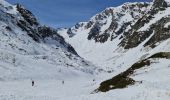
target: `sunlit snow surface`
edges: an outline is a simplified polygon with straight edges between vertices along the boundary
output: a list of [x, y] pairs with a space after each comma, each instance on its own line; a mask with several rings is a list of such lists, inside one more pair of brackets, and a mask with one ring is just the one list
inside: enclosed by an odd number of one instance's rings
[[[134, 74], [130, 76], [137, 81], [142, 81], [142, 83], [136, 83], [135, 85], [122, 89], [118, 89], [110, 91], [106, 93], [98, 93], [90, 94], [98, 87], [101, 82], [112, 77], [129, 68], [130, 66], [144, 57], [145, 58], [150, 56], [158, 52], [166, 52], [170, 51], [170, 39], [163, 42], [153, 49], [149, 48], [143, 48], [143, 44], [147, 42], [154, 33], [142, 43], [138, 47], [131, 49], [127, 51], [117, 46], [120, 41], [118, 37], [112, 41], [108, 41], [104, 44], [96, 43], [93, 41], [88, 41], [86, 37], [89, 30], [81, 29], [77, 31], [78, 34], [72, 38], [67, 37], [66, 30], [60, 31], [67, 41], [75, 48], [79, 55], [83, 57], [87, 60], [92, 61], [98, 68], [106, 70], [113, 70], [111, 74], [96, 71], [97, 68], [91, 64], [88, 66], [81, 62], [83, 60], [78, 57], [72, 57], [78, 60], [69, 59], [64, 52], [68, 53], [65, 49], [61, 48], [56, 50], [53, 46], [49, 45], [55, 41], [51, 40], [46, 43], [38, 43], [34, 41], [24, 32], [16, 26], [11, 23], [10, 19], [6, 21], [0, 21], [0, 88], [0, 100], [169, 100], [170, 96], [170, 79], [169, 81], [170, 73], [170, 59], [152, 59], [153, 63], [149, 66], [136, 70]], [[5, 12], [18, 16], [15, 7], [9, 4], [2, 0], [0, 0], [0, 9]], [[9, 25], [15, 30], [13, 32], [9, 32], [4, 28]], [[35, 86], [31, 86], [31, 82], [33, 79], [35, 83]], [[10, 9], [4, 9], [4, 7], [8, 7], [10, 6], [14, 7]], [[123, 16], [122, 20], [133, 20], [130, 18], [126, 19]], [[109, 23], [102, 27], [107, 29]], [[72, 64], [74, 67], [67, 66], [67, 64]], [[154, 23], [151, 19], [150, 23]], [[169, 10], [167, 7], [167, 14]], [[111, 20], [109, 17], [107, 20]], [[164, 27], [166, 27], [170, 24], [168, 24]], [[64, 81], [64, 84], [61, 82]], [[156, 21], [155, 19], [152, 20]]]

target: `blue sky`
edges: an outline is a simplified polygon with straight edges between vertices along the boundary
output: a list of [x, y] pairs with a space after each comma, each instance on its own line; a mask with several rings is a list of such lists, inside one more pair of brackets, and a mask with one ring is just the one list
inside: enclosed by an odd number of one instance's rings
[[70, 27], [77, 23], [77, 22], [84, 21], [88, 21], [90, 18], [91, 17], [97, 13], [101, 12], [103, 10], [108, 7], [114, 7], [122, 4], [125, 2], [133, 2], [146, 1], [150, 1], [148, 0], [6, 0], [9, 2], [13, 4], [17, 3], [21, 3], [23, 5], [28, 9], [33, 12], [33, 14], [37, 17], [39, 21], [43, 24], [49, 25], [56, 28], [59, 27]]

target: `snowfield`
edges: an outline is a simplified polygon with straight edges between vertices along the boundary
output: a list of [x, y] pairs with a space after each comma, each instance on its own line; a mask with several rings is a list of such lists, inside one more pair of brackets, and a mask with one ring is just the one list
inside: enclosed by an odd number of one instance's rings
[[69, 99], [71, 100], [84, 95], [90, 95], [90, 92], [93, 91], [95, 82], [92, 82], [92, 80], [89, 76], [89, 79], [82, 78], [78, 78], [74, 77], [75, 78], [67, 79], [65, 78], [64, 82], [66, 83], [62, 84], [62, 80], [58, 79], [51, 79], [35, 80], [35, 85], [33, 88], [31, 85], [31, 80], [23, 80], [25, 79], [20, 80], [6, 81], [2, 81], [0, 82], [0, 86], [2, 86], [0, 90], [0, 96], [1, 100], [62, 100]]
[[[157, 43], [154, 49], [148, 46], [144, 47], [144, 46], [155, 34], [154, 30], [144, 41], [134, 48], [126, 49], [118, 45], [122, 40], [120, 34], [111, 41], [111, 36], [105, 43], [99, 43], [94, 40], [88, 40], [87, 38], [92, 28], [86, 28], [87, 22], [80, 22], [78, 28], [75, 26], [71, 28], [72, 34], [68, 34], [68, 29], [62, 29], [55, 31], [54, 29], [39, 25], [33, 24], [32, 26], [30, 23], [35, 21], [34, 16], [25, 9], [21, 8], [22, 9], [19, 13], [17, 6], [12, 5], [3, 0], [0, 0], [0, 100], [169, 100], [170, 96], [170, 79], [169, 81], [170, 73], [170, 38]], [[121, 6], [108, 8], [101, 13], [94, 16], [89, 20], [93, 23], [99, 23], [101, 26], [99, 34], [102, 35], [110, 26], [115, 17], [118, 24], [116, 31], [120, 29], [126, 23], [130, 22], [134, 25], [143, 15], [143, 11], [148, 13], [154, 3], [146, 3], [146, 8], [145, 6], [141, 9], [136, 6], [132, 9], [136, 10], [134, 11], [133, 18], [128, 7], [132, 5], [136, 5], [145, 4], [145, 3], [126, 3]], [[145, 59], [149, 59], [150, 63], [139, 66], [127, 77], [129, 77], [135, 80], [135, 84], [122, 88], [117, 88], [106, 92], [94, 91], [100, 87], [100, 86], [103, 81], [113, 78], [121, 73], [122, 73], [138, 62], [139, 62]], [[163, 17], [169, 17], [170, 6], [166, 8], [166, 9], [157, 13], [149, 22], [144, 24], [138, 31], [146, 31], [153, 24], [154, 24]], [[170, 23], [166, 22], [164, 26], [167, 30], [169, 27]], [[111, 14], [107, 14], [107, 11], [114, 11], [110, 13], [117, 14], [113, 17]], [[123, 31], [127, 31], [132, 27], [129, 25]], [[39, 37], [37, 41], [35, 40], [37, 33]], [[22, 11], [28, 15], [22, 15]], [[155, 58], [151, 58], [155, 54], [157, 54]], [[36, 84], [32, 87], [32, 81]], [[25, 19], [24, 16], [25, 16], [31, 19]], [[166, 0], [169, 5], [170, 0]], [[128, 11], [123, 9], [127, 7]], [[110, 87], [114, 87], [113, 85], [109, 85]], [[159, 55], [160, 52], [164, 54]], [[48, 33], [49, 31], [54, 34]], [[42, 29], [42, 31], [37, 31]], [[106, 32], [111, 32], [111, 30]]]

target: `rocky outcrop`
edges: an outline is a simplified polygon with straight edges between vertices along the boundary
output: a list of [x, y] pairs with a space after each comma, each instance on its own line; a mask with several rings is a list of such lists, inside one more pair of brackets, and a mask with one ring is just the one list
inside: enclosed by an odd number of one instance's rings
[[[95, 92], [106, 92], [114, 89], [118, 89], [125, 88], [130, 85], [134, 85], [137, 81], [136, 81], [133, 79], [129, 77], [134, 74], [135, 70], [142, 69], [140, 68], [146, 67], [152, 64], [153, 63], [155, 62], [151, 61], [151, 59], [159, 58], [166, 59], [170, 59], [170, 52], [160, 52], [158, 53], [157, 53], [143, 60], [137, 62], [133, 64], [130, 68], [123, 72], [117, 75], [111, 79], [105, 81], [100, 84], [99, 88], [94, 91]], [[139, 82], [142, 83], [142, 82], [143, 81]]]
[[31, 26], [35, 25], [36, 26], [40, 25], [39, 24], [37, 20], [33, 14], [28, 10], [23, 7], [22, 5], [18, 4], [17, 3], [16, 7], [18, 11], [21, 15]]
[[135, 23], [129, 31], [124, 33], [124, 37], [120, 44], [120, 46], [124, 47], [126, 49], [137, 47], [137, 46], [148, 38], [149, 38], [149, 37], [153, 32], [154, 34], [151, 38], [144, 46], [149, 46], [153, 48], [157, 45], [155, 44], [158, 43], [169, 38], [170, 38], [169, 34], [170, 30], [169, 28], [164, 27], [166, 23], [170, 22], [169, 16], [164, 17], [159, 20], [155, 21], [156, 22], [147, 27], [147, 29], [140, 31], [140, 28], [144, 27], [144, 25], [149, 23], [154, 17], [155, 14], [158, 14], [159, 11], [163, 11], [161, 10], [163, 9], [159, 10], [158, 9], [157, 13], [153, 14], [152, 11], [146, 15], [144, 16]]
[[164, 0], [154, 0], [153, 5], [153, 9], [165, 9], [163, 8], [168, 7], [168, 5], [166, 1]]
[[169, 22], [170, 22], [170, 17], [165, 17], [163, 18], [151, 26], [151, 30], [153, 30], [154, 34], [150, 40], [146, 43], [145, 44], [144, 46], [149, 46], [153, 48], [156, 47], [156, 44], [161, 42], [162, 41], [166, 40], [170, 38], [170, 28], [169, 27], [165, 27], [165, 24]]
[[[115, 8], [108, 8], [100, 13], [91, 18], [92, 19], [88, 22], [84, 23], [77, 24], [73, 27], [68, 29], [67, 33], [70, 37], [70, 38], [74, 37], [74, 35], [78, 34], [77, 31], [82, 30], [90, 30], [88, 34], [87, 40], [95, 40], [95, 42], [100, 43], [105, 43], [106, 41], [110, 41], [112, 40], [121, 34], [123, 34], [128, 27], [136, 20], [137, 20], [147, 12], [149, 11], [147, 10], [146, 10], [149, 6], [149, 4], [147, 3], [127, 3], [119, 7]], [[129, 17], [126, 17], [127, 16]]]
[[38, 28], [38, 32], [39, 34], [42, 38], [44, 40], [47, 38], [51, 38], [53, 40], [57, 41], [57, 43], [53, 45], [55, 45], [61, 47], [63, 47], [67, 49], [67, 51], [68, 51], [78, 56], [78, 54], [77, 53], [71, 45], [65, 42], [65, 39], [57, 33], [57, 30], [47, 26], [39, 26]]

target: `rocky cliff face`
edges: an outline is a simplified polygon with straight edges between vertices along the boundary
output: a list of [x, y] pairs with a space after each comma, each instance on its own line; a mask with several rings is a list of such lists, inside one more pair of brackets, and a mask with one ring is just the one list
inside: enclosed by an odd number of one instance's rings
[[164, 0], [154, 0], [153, 3], [153, 8], [156, 9], [166, 9], [164, 8], [170, 6], [167, 4], [169, 3]]
[[76, 31], [77, 30], [83, 28], [86, 30], [90, 29], [89, 33], [88, 31], [88, 35], [87, 39], [90, 40], [94, 40], [97, 42], [103, 43], [107, 41], [109, 41], [115, 38], [119, 35], [123, 33], [127, 28], [142, 16], [146, 13], [147, 13], [149, 8], [149, 4], [147, 3], [125, 3], [127, 4], [123, 4], [123, 5], [116, 8], [108, 8], [102, 12], [94, 16], [90, 21], [86, 23], [82, 23], [78, 24], [74, 27], [70, 28], [67, 33], [77, 34]]
[[[167, 4], [164, 0], [155, 0], [151, 9], [146, 15], [142, 16], [142, 18], [138, 19], [138, 20], [132, 27], [129, 31], [124, 33], [125, 38], [123, 38], [122, 42], [119, 44], [122, 46], [126, 49], [132, 48], [137, 46], [145, 40], [154, 32], [154, 34], [149, 41], [145, 44], [144, 45], [146, 46], [155, 47], [156, 43], [158, 43], [169, 38], [168, 32], [169, 34], [169, 29], [167, 27], [163, 27], [169, 22], [169, 15], [168, 11], [169, 11]], [[158, 18], [159, 15], [163, 15], [162, 18]], [[151, 20], [154, 21], [156, 22], [151, 22]]]

